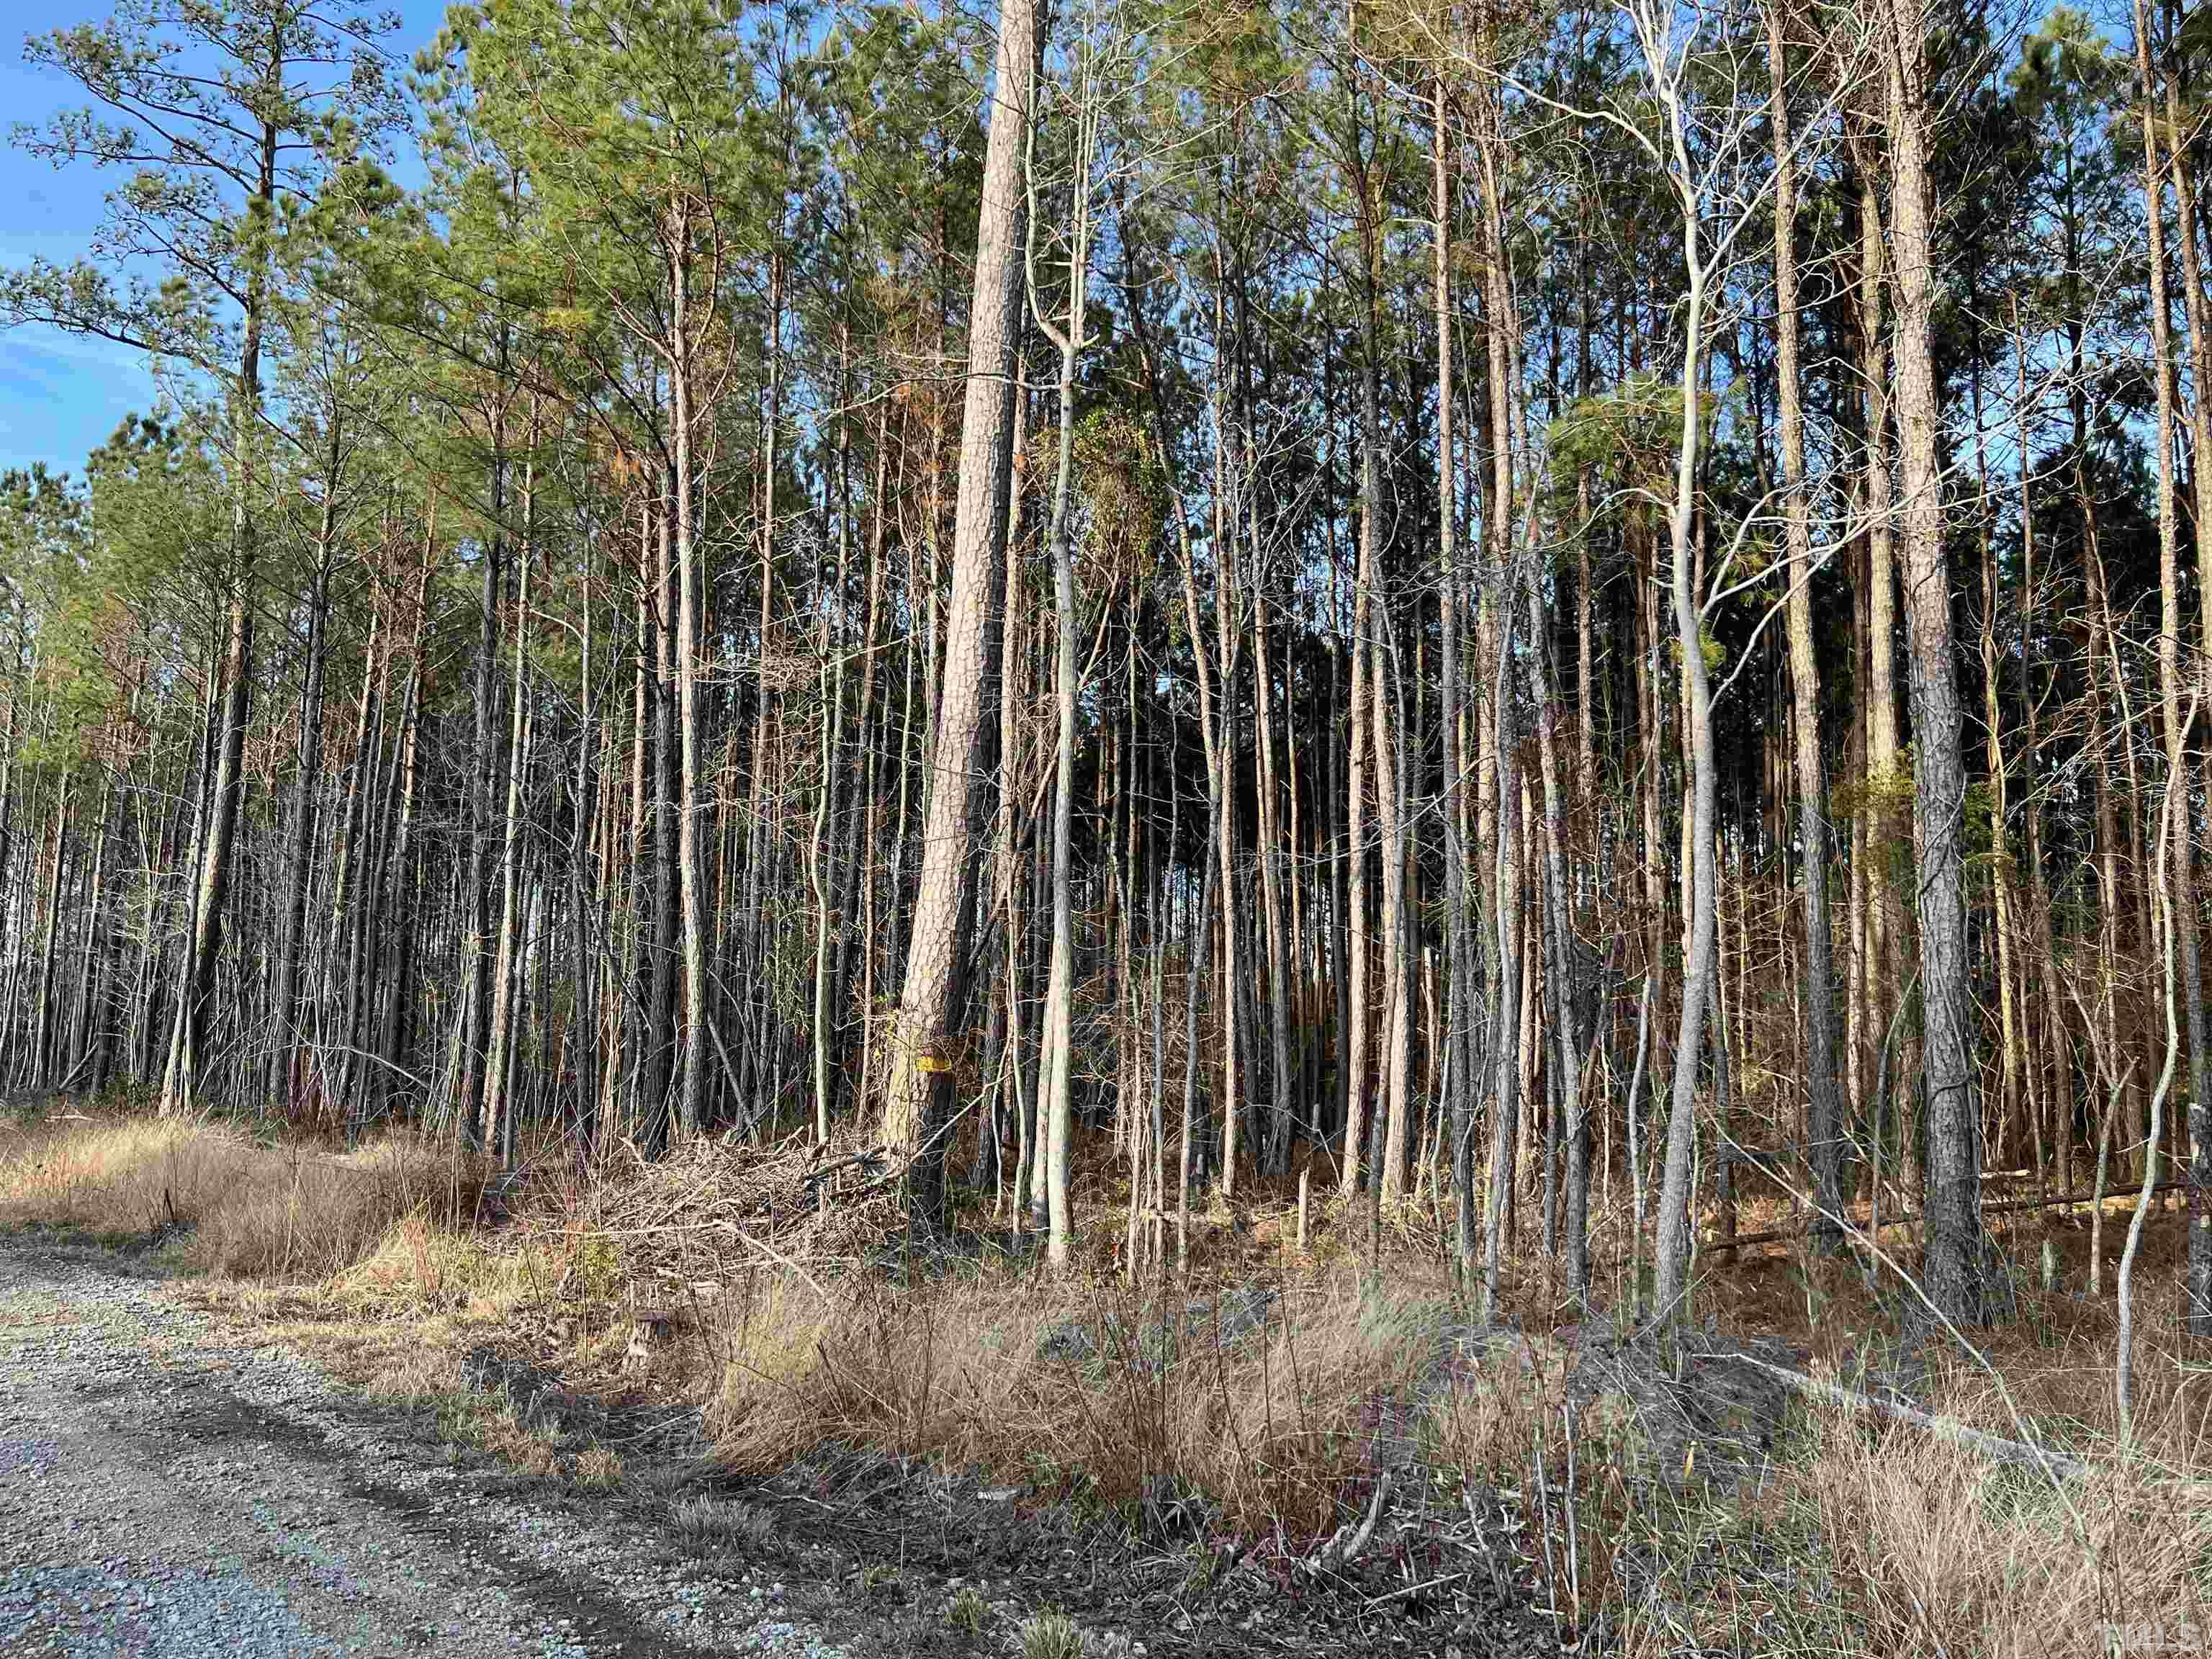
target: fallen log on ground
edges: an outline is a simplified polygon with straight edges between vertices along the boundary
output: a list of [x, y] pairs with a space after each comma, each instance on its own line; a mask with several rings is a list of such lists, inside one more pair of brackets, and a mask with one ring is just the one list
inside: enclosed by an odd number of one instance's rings
[[[1731, 1249], [1804, 1237], [1813, 1224], [1809, 1220], [1785, 1227], [1729, 1236], [1715, 1231], [1701, 1240], [1700, 1249]], [[1985, 1215], [2097, 1202], [2097, 1194], [2088, 1194], [1985, 1201], [1979, 1207]], [[2103, 1195], [2106, 1203], [2139, 1198], [2139, 1187], [2117, 1188]], [[1923, 1218], [1918, 1212], [1882, 1218], [1884, 1229], [1919, 1222]], [[2187, 1189], [2186, 1181], [2160, 1182], [2154, 1190], [2158, 1194]], [[1850, 1231], [1862, 1231], [1870, 1218], [1855, 1215], [1847, 1218], [1844, 1225]]]
[[2010, 1465], [2038, 1468], [2051, 1474], [2079, 1478], [2089, 1471], [2083, 1461], [2025, 1442], [1990, 1434], [1950, 1418], [1941, 1417], [1899, 1402], [1855, 1391], [1794, 1370], [1738, 1352], [1700, 1354], [1698, 1358], [1744, 1364], [1772, 1376], [1796, 1393], [1863, 1415], [1870, 1415], [1907, 1424]]

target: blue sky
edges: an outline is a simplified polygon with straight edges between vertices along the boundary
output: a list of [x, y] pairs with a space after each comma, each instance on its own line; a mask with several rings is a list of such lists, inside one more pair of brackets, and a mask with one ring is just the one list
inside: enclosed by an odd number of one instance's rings
[[[72, 82], [22, 61], [23, 36], [105, 18], [112, 10], [107, 0], [18, 0], [0, 7], [0, 266], [17, 267], [40, 257], [62, 263], [82, 255], [101, 217], [103, 198], [120, 179], [83, 166], [60, 170], [22, 153], [7, 140], [14, 121], [39, 125], [56, 112], [83, 103]], [[138, 355], [106, 343], [24, 326], [0, 331], [0, 471], [43, 460], [56, 470], [78, 471], [86, 454], [105, 440], [126, 412], [149, 408], [157, 393]], [[446, 0], [386, 0], [402, 14], [402, 31], [390, 44], [406, 58], [432, 37], [444, 13]]]

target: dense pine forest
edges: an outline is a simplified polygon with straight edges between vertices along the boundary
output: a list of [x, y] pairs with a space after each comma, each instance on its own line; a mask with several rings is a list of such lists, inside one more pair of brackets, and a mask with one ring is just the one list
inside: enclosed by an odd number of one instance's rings
[[2189, 1323], [2212, 1328], [2212, 1084], [2198, 877], [2212, 775], [2212, 234], [2202, 189], [2212, 33], [2157, 0], [2107, 14], [1927, 0], [1626, 0], [1617, 5], [1001, 3], [994, 17], [919, 3], [484, 0], [408, 58], [396, 22], [321, 0], [121, 0], [112, 21], [27, 41], [84, 109], [14, 138], [108, 209], [87, 258], [0, 275], [0, 313], [143, 352], [148, 400], [98, 451], [0, 479], [0, 1089], [136, 1097], [167, 1114], [249, 1112], [349, 1134], [402, 1122], [514, 1163], [832, 1138], [878, 1148], [918, 1218], [981, 1206], [1070, 1251], [1079, 1194], [1108, 1194], [1127, 1261], [1174, 1261], [1209, 1206], [1304, 1184], [1367, 1225], [1428, 1213], [1474, 1284], [1632, 1259], [1659, 1315], [1683, 1305], [1695, 1251], [1737, 1237], [1740, 1203], [1826, 1248], [1906, 1218], [1933, 1302], [1963, 1324], [1993, 1310], [1984, 1188], [2041, 1200], [2185, 1182]]

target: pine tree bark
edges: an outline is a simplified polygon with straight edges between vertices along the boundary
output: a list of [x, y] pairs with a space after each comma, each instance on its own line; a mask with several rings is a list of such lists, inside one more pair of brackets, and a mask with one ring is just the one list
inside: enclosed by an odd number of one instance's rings
[[1928, 156], [1924, 0], [1891, 0], [1887, 16], [1894, 254], [1899, 432], [1904, 490], [1902, 527], [1913, 724], [1918, 943], [1923, 1011], [1923, 1091], [1929, 1116], [1924, 1207], [1927, 1218], [1926, 1270], [1930, 1298], [1956, 1322], [1977, 1322], [1981, 1313], [1980, 1121], [1974, 1083], [1974, 1043], [1964, 888], [1964, 775], [1948, 565], [1942, 542], [1942, 410], [1931, 349], [1936, 290]]
[[927, 1221], [943, 1213], [942, 1134], [951, 1096], [952, 1067], [966, 1023], [970, 941], [988, 781], [985, 766], [998, 642], [990, 612], [1004, 547], [1006, 501], [1011, 483], [1015, 362], [1023, 286], [1021, 254], [1026, 213], [1024, 161], [1037, 31], [1035, 0], [1006, 0], [1001, 8], [991, 118], [984, 166], [955, 523], [952, 592], [927, 829], [906, 970], [884, 1084], [883, 1138], [905, 1165], [902, 1185], [910, 1214]]
[[[1485, 948], [1491, 987], [1492, 1139], [1484, 1260], [1483, 1308], [1487, 1316], [1498, 1309], [1517, 1157], [1520, 1111], [1521, 866], [1516, 810], [1521, 793], [1516, 764], [1510, 681], [1520, 574], [1511, 526], [1516, 508], [1512, 420], [1513, 310], [1504, 230], [1504, 181], [1507, 169], [1497, 92], [1486, 85], [1479, 92], [1477, 155], [1481, 174], [1482, 242], [1488, 403], [1489, 483], [1485, 499], [1484, 532], [1486, 546], [1482, 647], [1488, 718], [1484, 727], [1486, 830], [1477, 838], [1489, 861], [1490, 941]], [[1498, 23], [1495, 6], [1485, 6], [1480, 22], [1486, 46], [1495, 52]]]
[[[2200, 206], [2193, 175], [2191, 130], [2185, 125], [2178, 72], [2166, 74], [2164, 92], [2166, 129], [2160, 152], [2171, 166], [2177, 209], [2177, 234], [2195, 394], [2190, 410], [2199, 615], [2197, 671], [2192, 689], [2198, 699], [2212, 701], [2212, 305], [2208, 305], [2197, 238]], [[2185, 1113], [2187, 1157], [2183, 1161], [2189, 1206], [2185, 1326], [2196, 1340], [2212, 1337], [2212, 1050], [2204, 1001], [2199, 911], [2196, 903], [2190, 833], [2176, 836], [2174, 923], [2190, 1043], [2191, 1091]], [[2163, 301], [2154, 299], [2159, 324], [2167, 327]], [[2144, 18], [2138, 24], [2138, 51], [2146, 50]], [[2163, 348], [2159, 354], [2162, 374], [2170, 359]], [[2159, 211], [2158, 194], [2154, 191], [2149, 210]]]
[[[1079, 161], [1073, 234], [1068, 265], [1069, 296], [1065, 331], [1038, 317], [1059, 350], [1056, 463], [1048, 542], [1054, 585], [1056, 760], [1052, 827], [1052, 943], [1044, 1032], [1043, 1125], [1049, 1261], [1057, 1269], [1068, 1263], [1073, 1227], [1069, 1180], [1073, 1080], [1072, 1014], [1075, 975], [1072, 870], [1076, 705], [1079, 691], [1074, 567], [1070, 522], [1078, 356], [1084, 343], [1088, 267], [1089, 182], [1086, 166]], [[1079, 153], [1087, 162], [1087, 142], [1079, 142]]]
[[674, 259], [670, 276], [674, 359], [671, 364], [672, 477], [677, 586], [676, 667], [680, 741], [680, 801], [678, 830], [684, 974], [683, 1074], [671, 1127], [678, 1140], [687, 1139], [707, 1126], [707, 1083], [713, 1037], [708, 1017], [708, 874], [705, 867], [706, 769], [699, 686], [703, 600], [696, 527], [700, 486], [693, 427], [708, 412], [698, 407], [693, 328], [705, 326], [694, 321], [693, 228], [688, 199], [679, 206], [671, 241]]
[[[482, 1151], [481, 1121], [492, 996], [495, 945], [491, 934], [491, 896], [495, 856], [493, 829], [505, 781], [503, 747], [500, 742], [497, 714], [499, 615], [504, 592], [506, 487], [507, 462], [503, 408], [495, 408], [491, 423], [492, 453], [489, 461], [489, 529], [481, 546], [482, 580], [473, 704], [476, 773], [470, 795], [469, 926], [468, 929], [459, 1115], [464, 1135]], [[499, 343], [499, 369], [504, 377], [510, 343], [503, 328]]]
[[[253, 649], [252, 586], [260, 528], [255, 513], [257, 470], [254, 465], [263, 405], [260, 366], [269, 281], [268, 256], [264, 252], [252, 269], [246, 289], [238, 372], [227, 390], [227, 425], [234, 481], [231, 516], [231, 568], [222, 678], [225, 690], [206, 828], [197, 877], [191, 930], [181, 963], [176, 1027], [161, 1092], [161, 1115], [187, 1114], [198, 1109], [204, 1081], [202, 1049], [213, 991], [240, 800]], [[261, 124], [253, 199], [256, 212], [270, 214], [276, 201], [279, 130], [272, 119]], [[281, 33], [266, 70], [272, 79], [282, 76]]]
[[1434, 303], [1437, 338], [1442, 752], [1445, 867], [1443, 903], [1448, 982], [1443, 1036], [1444, 1091], [1440, 1109], [1450, 1146], [1449, 1164], [1456, 1206], [1455, 1245], [1461, 1274], [1471, 1276], [1477, 1259], [1473, 1174], [1472, 953], [1468, 939], [1467, 858], [1462, 831], [1462, 600], [1457, 559], [1457, 455], [1455, 423], [1454, 314], [1451, 265], [1452, 189], [1447, 135], [1447, 96], [1441, 76], [1431, 88]]
[[325, 665], [329, 580], [336, 548], [337, 517], [342, 473], [343, 421], [341, 411], [332, 411], [325, 450], [323, 495], [315, 539], [316, 567], [309, 602], [307, 678], [301, 699], [299, 756], [294, 785], [277, 963], [271, 1002], [274, 1026], [261, 1095], [273, 1109], [289, 1091], [299, 1043], [296, 988], [305, 939], [310, 858], [322, 758], [321, 727]]
[[524, 892], [521, 838], [522, 808], [528, 750], [524, 677], [532, 557], [529, 525], [536, 489], [532, 463], [525, 463], [522, 486], [526, 528], [520, 550], [511, 690], [509, 754], [500, 853], [500, 921], [495, 953], [493, 994], [478, 1141], [504, 1164], [511, 1162], [514, 1140], [513, 1106], [508, 1090], [514, 1038], [514, 983]]
[[1412, 1105], [1413, 1023], [1418, 980], [1414, 960], [1413, 908], [1408, 893], [1409, 849], [1407, 759], [1401, 750], [1402, 694], [1384, 605], [1377, 605], [1370, 615], [1374, 634], [1370, 700], [1382, 880], [1381, 934], [1385, 969], [1382, 1040], [1382, 1118], [1377, 1175], [1382, 1201], [1393, 1204], [1406, 1196], [1407, 1146]]
[[[1864, 628], [1868, 685], [1864, 698], [1865, 786], [1869, 799], [1863, 841], [1866, 863], [1863, 989], [1868, 1001], [1862, 1024], [1870, 1041], [1879, 1044], [1889, 1027], [1892, 1002], [1907, 980], [1901, 968], [1904, 930], [1898, 907], [1896, 793], [1901, 744], [1895, 696], [1896, 577], [1891, 453], [1890, 349], [1886, 324], [1887, 267], [1875, 173], [1875, 145], [1860, 146], [1858, 205], [1861, 249], [1858, 302], [1863, 405], [1862, 508], [1865, 515], [1867, 556]], [[1909, 1194], [1917, 1189], [1917, 1114], [1912, 1113], [1899, 1136], [1904, 1187]]]

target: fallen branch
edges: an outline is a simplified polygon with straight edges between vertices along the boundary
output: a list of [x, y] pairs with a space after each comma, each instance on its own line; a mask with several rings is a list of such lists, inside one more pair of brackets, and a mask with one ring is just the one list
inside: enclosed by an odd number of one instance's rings
[[[2048, 1208], [2097, 1202], [2094, 1193], [1986, 1201], [1980, 1206], [1984, 1215]], [[1794, 1240], [1806, 1236], [1810, 1224], [1800, 1223], [1790, 1226], [1726, 1237], [1717, 1235], [1705, 1242], [1708, 1248], [1738, 1248]], [[1884, 1228], [1907, 1225], [1923, 1218], [1917, 1213], [1886, 1218], [1881, 1224]], [[2186, 1181], [2160, 1182], [2154, 1190], [2160, 1194], [2187, 1188]], [[1867, 1220], [1857, 1217], [1847, 1218], [1850, 1231], [1863, 1233]], [[2114, 1193], [2106, 1194], [2106, 1202], [2134, 1194]]]
[[878, 1146], [822, 1167], [807, 1174], [803, 1179], [803, 1185], [811, 1187], [832, 1175], [849, 1167], [863, 1166], [872, 1176], [882, 1169], [886, 1155], [886, 1148]]
[[1348, 1565], [1356, 1561], [1364, 1552], [1370, 1540], [1391, 1488], [1391, 1474], [1386, 1469], [1376, 1484], [1365, 1516], [1356, 1530], [1348, 1523], [1340, 1526], [1322, 1545], [1300, 1564], [1307, 1573], [1316, 1576], [1336, 1566]]
[[799, 1277], [816, 1292], [826, 1306], [835, 1306], [834, 1298], [802, 1264], [728, 1222], [719, 1222], [715, 1225]]
[[1902, 1404], [1861, 1393], [1741, 1353], [1707, 1353], [1698, 1358], [1744, 1364], [1772, 1376], [1794, 1392], [1854, 1413], [1905, 1423], [2008, 1464], [2037, 1468], [2051, 1474], [2077, 1477], [2087, 1474], [2089, 1465], [2074, 1457], [1972, 1428], [1954, 1419], [1940, 1417]]

